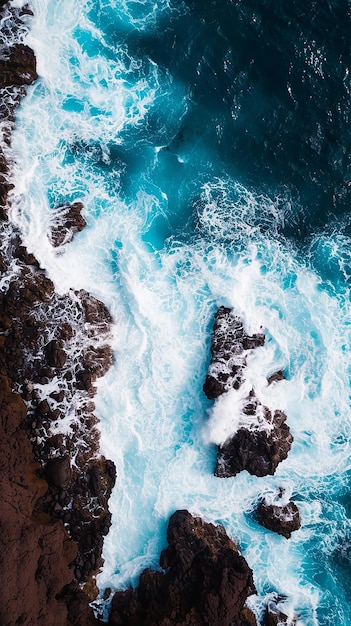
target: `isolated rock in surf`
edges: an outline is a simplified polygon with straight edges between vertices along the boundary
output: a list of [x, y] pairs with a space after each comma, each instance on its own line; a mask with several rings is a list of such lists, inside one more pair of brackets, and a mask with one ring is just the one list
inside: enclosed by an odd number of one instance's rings
[[236, 433], [223, 444], [218, 447], [217, 460], [215, 475], [219, 477], [229, 477], [234, 476], [243, 470], [247, 470], [250, 474], [260, 476], [273, 475], [279, 463], [286, 458], [293, 442], [293, 437], [286, 422], [286, 415], [278, 410], [271, 412], [268, 408], [261, 405], [258, 400], [251, 397], [242, 412], [252, 411], [252, 416], [257, 417], [256, 421], [248, 428], [244, 426], [238, 429]]
[[[224, 478], [234, 476], [242, 470], [246, 470], [251, 474], [258, 476], [264, 476], [274, 473], [279, 463], [287, 457], [293, 440], [289, 427], [286, 423], [287, 416], [280, 410], [272, 411], [261, 403], [252, 389], [243, 404], [235, 433], [218, 446], [217, 461], [215, 471], [216, 476]], [[244, 380], [247, 353], [251, 350], [264, 345], [265, 337], [262, 333], [255, 334], [251, 336], [246, 333], [241, 319], [228, 308], [222, 306], [218, 310], [215, 317], [211, 346], [212, 357], [205, 383], [203, 389], [208, 398], [216, 401], [218, 397], [232, 390], [239, 390]]]
[[238, 389], [242, 383], [243, 371], [246, 366], [246, 354], [250, 350], [264, 345], [265, 339], [264, 334], [260, 333], [250, 336], [245, 331], [240, 317], [234, 314], [232, 309], [221, 306], [218, 310], [215, 316], [211, 345], [211, 350], [212, 358], [203, 388], [206, 395], [209, 399], [214, 399], [231, 388]]
[[295, 502], [290, 501], [281, 505], [278, 503], [269, 503], [264, 499], [260, 504], [257, 510], [257, 518], [259, 523], [266, 528], [287, 538], [287, 539], [291, 537], [291, 533], [297, 530], [301, 527], [301, 523], [299, 510]]

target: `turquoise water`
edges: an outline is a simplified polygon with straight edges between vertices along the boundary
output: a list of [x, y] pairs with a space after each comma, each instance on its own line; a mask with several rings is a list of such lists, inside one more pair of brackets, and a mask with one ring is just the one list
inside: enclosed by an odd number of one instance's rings
[[[157, 567], [169, 516], [176, 508], [186, 508], [212, 522], [223, 523], [252, 567], [257, 591], [254, 606], [258, 614], [272, 592], [285, 596], [284, 611], [305, 626], [328, 625], [348, 626], [351, 622], [350, 585], [350, 327], [349, 96], [348, 3], [321, 3], [308, 10], [297, 0], [285, 8], [272, 2], [153, 2], [57, 0], [54, 7], [46, 0], [33, 0], [34, 17], [28, 42], [36, 51], [40, 80], [30, 88], [19, 112], [13, 146], [16, 157], [12, 218], [22, 228], [26, 242], [61, 290], [85, 288], [108, 304], [115, 321], [113, 345], [117, 362], [98, 385], [97, 412], [101, 420], [103, 452], [116, 462], [118, 479], [111, 501], [113, 524], [104, 546], [105, 565], [98, 579], [99, 587], [121, 588], [134, 583], [145, 566]], [[265, 331], [267, 343], [248, 358], [246, 386], [253, 386], [264, 405], [285, 410], [295, 443], [273, 477], [255, 478], [245, 472], [227, 481], [213, 477], [217, 446], [234, 430], [238, 409], [234, 401], [211, 403], [201, 391], [209, 361], [210, 336], [215, 311], [219, 305], [232, 306], [242, 316], [249, 332]], [[253, 512], [262, 495], [275, 493], [280, 486], [298, 502], [303, 525], [288, 541], [256, 525]], [[46, 235], [51, 211], [57, 204], [82, 199], [87, 226], [64, 250], [52, 249]], [[287, 379], [267, 387], [266, 376], [282, 368]]]

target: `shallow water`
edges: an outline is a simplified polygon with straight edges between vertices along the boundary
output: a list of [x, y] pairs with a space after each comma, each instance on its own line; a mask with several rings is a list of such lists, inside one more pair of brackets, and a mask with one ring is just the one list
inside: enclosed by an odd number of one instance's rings
[[[350, 96], [348, 30], [350, 14], [348, 2], [318, 2], [307, 9], [297, 0], [285, 7], [269, 1], [201, 2], [135, 2], [58, 0], [54, 7], [46, 0], [32, 0], [35, 16], [27, 42], [35, 49], [40, 79], [30, 89], [19, 111], [13, 146], [17, 162], [11, 216], [23, 231], [25, 240], [62, 292], [71, 287], [87, 289], [106, 303], [115, 319], [115, 365], [98, 384], [97, 409], [101, 422], [103, 452], [116, 462], [118, 479], [111, 501], [113, 525], [104, 545], [105, 566], [98, 579], [99, 587], [121, 588], [135, 583], [144, 566], [157, 567], [169, 516], [176, 508], [186, 508], [212, 522], [222, 523], [239, 545], [253, 571], [257, 590], [256, 611], [273, 591], [285, 596], [284, 613], [298, 616], [302, 625], [349, 626], [351, 621], [350, 582], [350, 307], [349, 114]], [[293, 448], [273, 477], [259, 478], [243, 473], [229, 480], [213, 477], [217, 446], [235, 427], [239, 411], [236, 401], [212, 404], [201, 391], [209, 361], [213, 316], [219, 305], [232, 306], [244, 319], [248, 332], [265, 331], [267, 343], [248, 358], [247, 381], [267, 406], [285, 410], [294, 439]], [[288, 541], [258, 526], [252, 513], [263, 494], [274, 495], [280, 486], [299, 504], [303, 527]], [[52, 249], [47, 234], [51, 212], [58, 204], [82, 199], [87, 226], [64, 250]], [[282, 368], [287, 380], [267, 386], [267, 376]]]

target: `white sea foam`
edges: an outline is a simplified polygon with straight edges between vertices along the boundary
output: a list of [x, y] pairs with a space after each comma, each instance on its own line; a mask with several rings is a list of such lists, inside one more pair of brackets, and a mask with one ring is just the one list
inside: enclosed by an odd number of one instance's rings
[[[142, 241], [158, 216], [168, 217], [170, 201], [156, 173], [163, 152], [138, 133], [159, 97], [172, 87], [168, 76], [148, 60], [133, 59], [124, 43], [116, 45], [113, 60], [102, 52], [111, 49], [102, 30], [86, 17], [88, 4], [62, 0], [51, 6], [43, 0], [34, 0], [35, 21], [30, 40], [36, 51], [41, 80], [29, 90], [13, 141], [17, 162], [11, 217], [22, 228], [28, 248], [34, 252], [62, 292], [83, 287], [106, 302], [115, 319], [115, 364], [98, 384], [97, 409], [101, 422], [103, 452], [116, 463], [118, 480], [111, 501], [113, 524], [104, 546], [105, 563], [98, 585], [119, 588], [135, 582], [144, 566], [157, 567], [160, 549], [164, 547], [167, 518], [177, 508], [186, 508], [212, 522], [224, 524], [229, 534], [238, 542], [254, 572], [260, 602], [274, 591], [288, 595], [283, 610], [291, 616], [296, 610], [304, 626], [317, 626], [316, 612], [324, 594], [315, 580], [311, 542], [316, 535], [327, 555], [330, 551], [325, 534], [323, 491], [336, 471], [342, 480], [350, 466], [349, 429], [347, 312], [342, 308], [345, 296], [327, 292], [316, 272], [306, 266], [277, 234], [289, 209], [288, 199], [257, 196], [226, 176], [199, 183], [196, 201], [193, 184], [189, 197], [179, 199], [179, 205], [192, 204], [198, 228], [188, 244], [175, 236], [158, 248]], [[295, 440], [288, 457], [278, 468], [275, 476], [258, 479], [245, 473], [224, 481], [213, 476], [216, 447], [239, 424], [242, 395], [253, 387], [264, 406], [285, 411]], [[248, 333], [265, 331], [266, 345], [248, 354], [245, 388], [222, 397], [214, 411], [201, 390], [209, 360], [209, 342], [215, 309], [224, 303], [242, 316]], [[298, 495], [303, 527], [288, 541], [258, 526], [251, 515], [262, 497], [280, 490]], [[82, 199], [88, 227], [67, 246], [58, 250], [51, 248], [47, 235], [51, 207], [63, 200]], [[134, 127], [143, 161], [137, 173], [129, 174], [133, 192], [122, 194], [121, 181], [126, 164], [111, 169], [110, 141], [125, 148], [127, 141], [124, 131]], [[103, 2], [102, 6], [126, 19], [128, 26], [140, 27], [146, 13], [152, 25], [161, 5], [151, 3], [138, 7], [131, 3]], [[267, 386], [267, 376], [283, 368], [287, 379]], [[83, 44], [90, 38], [99, 52], [89, 54]]]

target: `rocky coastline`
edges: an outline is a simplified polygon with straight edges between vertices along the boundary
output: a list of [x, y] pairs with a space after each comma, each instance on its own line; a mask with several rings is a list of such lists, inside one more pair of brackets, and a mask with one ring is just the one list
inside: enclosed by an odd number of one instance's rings
[[[20, 233], [8, 218], [9, 175], [11, 170], [11, 139], [16, 109], [30, 84], [37, 79], [35, 56], [32, 50], [22, 42], [31, 14], [30, 8], [12, 8], [11, 3], [0, 0], [0, 15], [5, 15], [11, 37], [16, 27], [21, 37], [3, 45], [0, 66], [2, 148], [0, 154], [1, 281], [0, 338], [0, 406], [1, 438], [0, 455], [3, 502], [0, 513], [2, 544], [0, 555], [0, 581], [2, 592], [0, 623], [6, 626], [85, 626], [101, 624], [88, 604], [97, 597], [95, 576], [102, 564], [102, 545], [111, 523], [108, 501], [116, 479], [115, 465], [99, 453], [99, 435], [93, 402], [96, 379], [107, 372], [113, 361], [109, 338], [113, 321], [105, 306], [85, 291], [57, 294], [52, 283], [33, 255], [23, 247]], [[222, 527], [207, 523], [185, 511], [177, 511], [170, 517], [167, 535], [168, 547], [160, 556], [161, 571], [144, 570], [138, 588], [114, 593], [108, 624], [114, 625], [148, 626], [171, 626], [176, 624], [222, 626], [256, 626], [257, 619], [245, 601], [256, 592], [252, 572], [236, 546]], [[248, 336], [236, 317], [233, 326], [228, 325], [225, 341], [215, 334], [212, 344], [213, 362], [204, 387], [208, 397], [216, 398], [230, 387], [240, 386], [245, 364], [245, 351], [264, 344], [264, 335]], [[220, 448], [216, 476], [232, 476], [244, 468], [259, 476], [271, 473], [288, 452], [292, 439], [282, 414], [264, 415], [285, 437], [274, 462], [269, 443], [270, 465], [264, 465], [264, 454], [253, 441], [248, 446], [251, 459], [260, 457], [259, 470], [246, 459], [233, 469], [234, 443], [230, 441], [230, 450]], [[66, 245], [85, 225], [80, 202], [56, 208], [48, 237], [54, 247]], [[260, 624], [293, 624], [271, 601]], [[242, 347], [236, 351], [230, 371], [214, 375], [218, 363], [224, 364], [223, 355], [233, 354], [233, 337], [237, 348], [239, 334]], [[215, 329], [232, 320], [232, 312], [222, 307], [215, 321]], [[253, 394], [247, 400], [247, 411], [257, 414], [258, 400]]]
[[[37, 79], [36, 62], [33, 51], [22, 42], [31, 14], [30, 8], [12, 8], [10, 3], [1, 2], [0, 8], [10, 37], [2, 46], [0, 69], [2, 147], [0, 157], [1, 244], [0, 257], [1, 283], [0, 337], [1, 441], [0, 453], [3, 502], [0, 515], [2, 546], [0, 557], [0, 579], [3, 592], [0, 608], [0, 623], [8, 626], [16, 624], [68, 625], [74, 594], [79, 598], [79, 613], [84, 613], [83, 624], [94, 619], [88, 603], [96, 593], [93, 581], [103, 562], [101, 557], [103, 541], [111, 522], [108, 502], [116, 477], [114, 464], [99, 453], [99, 434], [93, 400], [96, 379], [107, 371], [114, 359], [109, 343], [112, 319], [104, 305], [84, 291], [59, 295], [33, 255], [28, 253], [22, 243], [20, 233], [8, 219], [8, 194], [12, 187], [9, 178], [11, 167], [11, 137], [16, 109], [25, 93], [27, 86]], [[74, 205], [65, 208], [59, 207], [52, 229], [53, 246], [64, 245], [84, 224], [79, 216], [81, 207]], [[79, 590], [85, 583], [87, 594]], [[18, 41], [13, 32], [19, 32]]]

